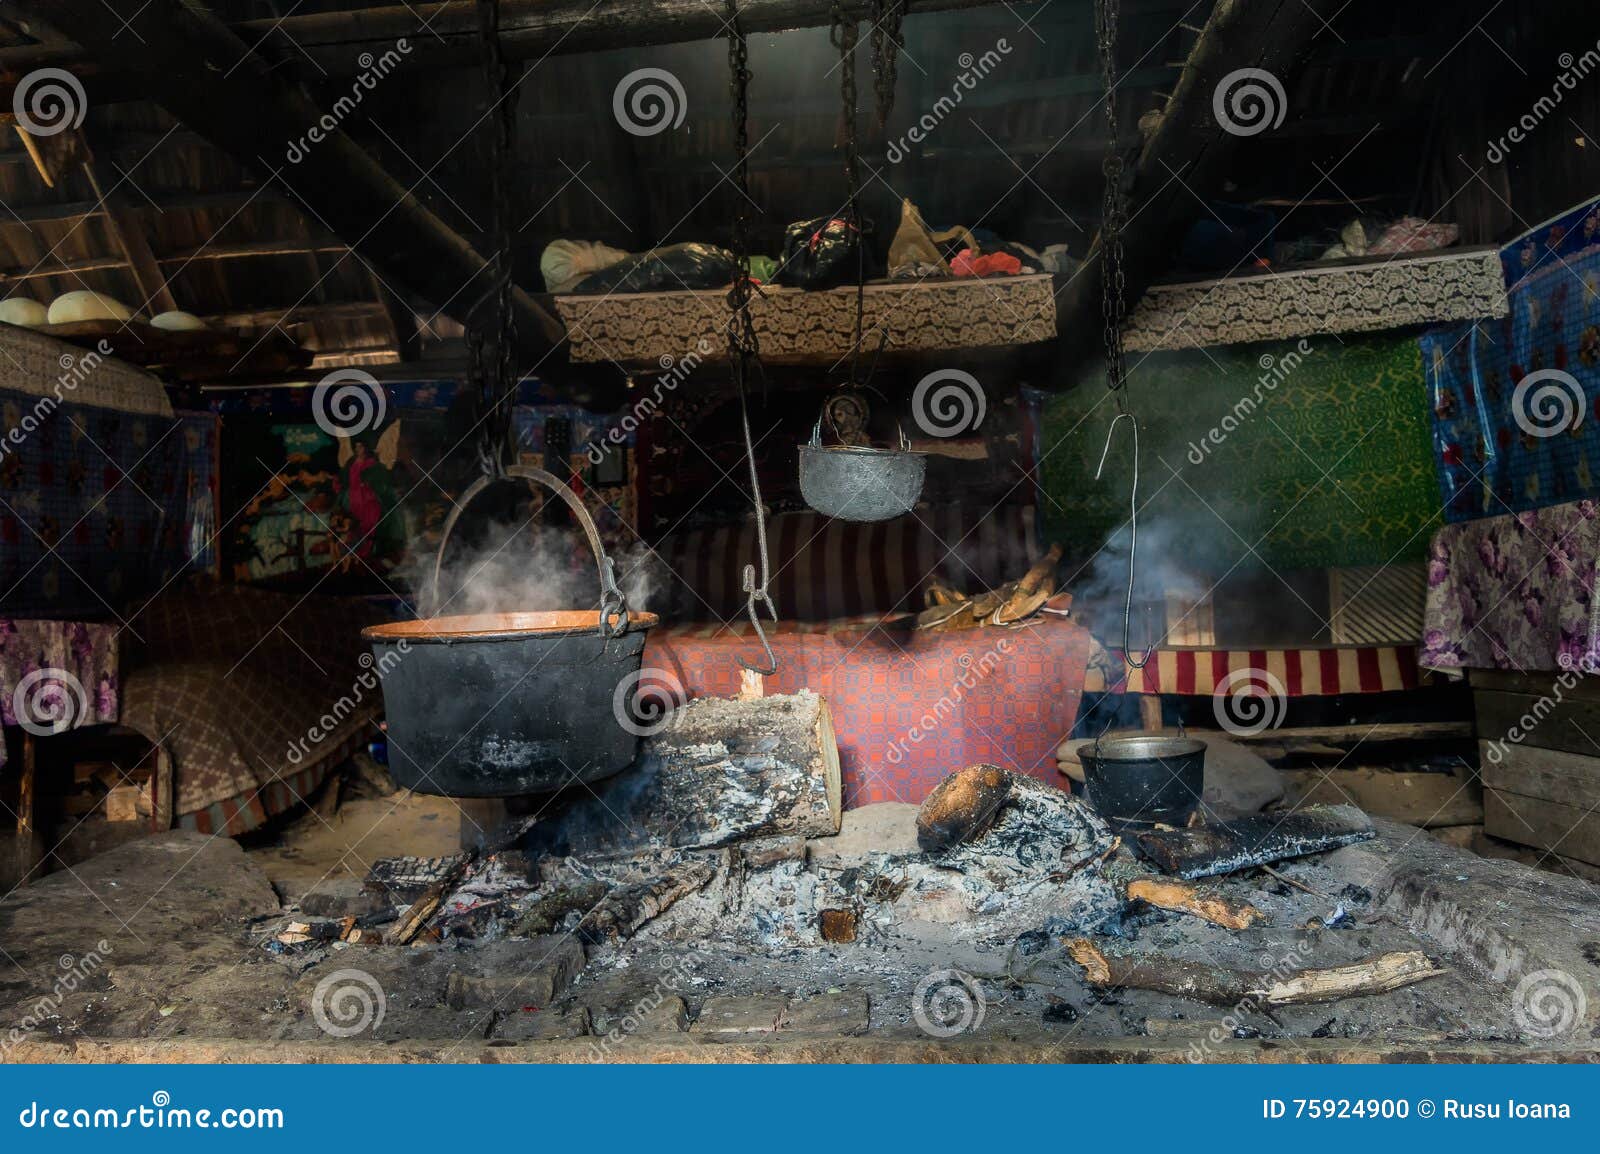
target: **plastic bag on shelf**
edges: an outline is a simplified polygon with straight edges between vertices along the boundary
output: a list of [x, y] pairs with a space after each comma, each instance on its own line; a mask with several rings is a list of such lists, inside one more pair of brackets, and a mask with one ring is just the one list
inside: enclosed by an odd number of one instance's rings
[[722, 247], [701, 243], [685, 243], [657, 249], [632, 256], [586, 277], [571, 291], [576, 294], [591, 295], [617, 292], [630, 293], [719, 288], [731, 283], [736, 263], [734, 255]]
[[[785, 230], [781, 263], [775, 279], [782, 285], [806, 289], [826, 289], [854, 282], [857, 278], [860, 231], [849, 222], [839, 217], [819, 218], [790, 224]], [[876, 261], [869, 249], [865, 254], [865, 276], [869, 278], [877, 274]]]

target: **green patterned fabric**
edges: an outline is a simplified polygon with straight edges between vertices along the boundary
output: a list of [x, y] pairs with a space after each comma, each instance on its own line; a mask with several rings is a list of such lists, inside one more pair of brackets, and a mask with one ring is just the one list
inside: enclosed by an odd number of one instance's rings
[[[1316, 568], [1422, 559], [1440, 508], [1419, 346], [1414, 337], [1329, 338], [1130, 357], [1130, 406], [1138, 415], [1141, 456], [1141, 539], [1192, 568]], [[1043, 402], [1040, 427], [1042, 510], [1048, 538], [1069, 544], [1069, 556], [1088, 557], [1127, 520], [1132, 441], [1124, 421], [1100, 482], [1093, 477], [1114, 409], [1102, 382], [1092, 380]]]

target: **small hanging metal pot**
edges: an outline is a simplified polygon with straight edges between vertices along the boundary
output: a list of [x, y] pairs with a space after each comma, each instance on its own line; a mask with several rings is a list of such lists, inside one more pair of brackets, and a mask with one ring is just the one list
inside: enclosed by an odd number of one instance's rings
[[[389, 739], [389, 767], [398, 784], [418, 792], [467, 797], [500, 797], [553, 791], [569, 783], [596, 781], [626, 768], [637, 757], [640, 729], [624, 726], [624, 699], [638, 681], [646, 630], [658, 623], [655, 614], [630, 614], [589, 512], [565, 484], [542, 469], [515, 465], [504, 476], [544, 485], [566, 501], [595, 554], [602, 595], [599, 613], [582, 610], [437, 616], [364, 629], [382, 682]], [[433, 581], [432, 605], [438, 608], [440, 573], [449, 536], [466, 507], [492, 482], [486, 476], [470, 486], [446, 521]]]
[[900, 448], [892, 449], [846, 445], [824, 446], [821, 441], [821, 419], [817, 421], [810, 443], [799, 446], [799, 478], [802, 495], [808, 506], [826, 515], [848, 521], [865, 522], [887, 520], [911, 511], [920, 495], [926, 473], [926, 454], [911, 449], [902, 429], [899, 433]]

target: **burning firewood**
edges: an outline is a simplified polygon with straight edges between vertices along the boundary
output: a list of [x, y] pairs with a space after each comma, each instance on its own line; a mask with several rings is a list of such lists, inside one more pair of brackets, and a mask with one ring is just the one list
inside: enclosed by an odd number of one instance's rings
[[1345, 997], [1386, 993], [1448, 972], [1419, 951], [1392, 952], [1343, 967], [1275, 972], [1237, 971], [1161, 957], [1142, 959], [1107, 955], [1086, 938], [1066, 941], [1067, 953], [1083, 968], [1086, 982], [1097, 989], [1142, 989], [1219, 1005], [1250, 1003], [1262, 1005], [1304, 1004], [1335, 1001]]
[[1225, 873], [1333, 849], [1377, 836], [1370, 818], [1354, 806], [1310, 806], [1289, 814], [1268, 814], [1178, 830], [1158, 830], [1137, 835], [1139, 850], [1162, 871], [1186, 880]]
[[598, 944], [611, 939], [627, 939], [640, 927], [669, 908], [681, 898], [704, 887], [716, 875], [716, 867], [705, 859], [688, 859], [651, 879], [611, 890], [578, 924], [578, 936], [587, 943]]

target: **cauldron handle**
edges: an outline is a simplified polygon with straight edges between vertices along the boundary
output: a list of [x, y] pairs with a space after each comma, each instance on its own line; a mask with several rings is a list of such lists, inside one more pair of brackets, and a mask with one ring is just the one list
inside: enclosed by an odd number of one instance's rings
[[[505, 468], [502, 475], [508, 479], [525, 479], [533, 489], [536, 484], [542, 484], [562, 499], [573, 513], [582, 529], [595, 556], [600, 586], [599, 634], [608, 638], [621, 635], [629, 625], [629, 613], [624, 596], [616, 582], [614, 562], [605, 552], [595, 524], [583, 503], [566, 484], [552, 474], [536, 466], [516, 465]], [[440, 604], [439, 585], [446, 546], [456, 524], [468, 505], [497, 478], [484, 476], [477, 479], [462, 495], [445, 522], [432, 582], [432, 612], [437, 612]], [[611, 623], [613, 614], [617, 619], [614, 628]]]

